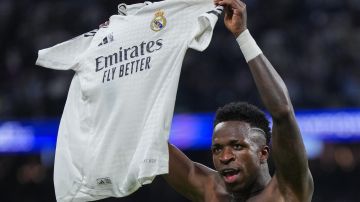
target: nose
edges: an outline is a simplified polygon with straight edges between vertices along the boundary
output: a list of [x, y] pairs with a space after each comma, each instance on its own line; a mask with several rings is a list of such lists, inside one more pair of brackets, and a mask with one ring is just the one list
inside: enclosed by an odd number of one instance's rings
[[220, 162], [224, 164], [227, 164], [234, 160], [235, 160], [235, 156], [231, 149], [232, 148], [225, 147], [219, 158]]

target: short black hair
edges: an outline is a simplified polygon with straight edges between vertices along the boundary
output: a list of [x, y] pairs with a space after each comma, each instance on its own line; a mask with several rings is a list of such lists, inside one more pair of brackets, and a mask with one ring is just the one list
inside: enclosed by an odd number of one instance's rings
[[244, 102], [233, 102], [228, 104], [227, 104], [222, 107], [219, 108], [216, 112], [214, 123], [214, 127], [218, 124], [225, 121], [243, 121], [249, 123], [251, 127], [256, 127], [261, 129], [265, 132], [266, 144], [269, 145], [271, 137], [271, 130], [269, 126], [269, 122], [264, 112], [257, 107], [251, 104]]

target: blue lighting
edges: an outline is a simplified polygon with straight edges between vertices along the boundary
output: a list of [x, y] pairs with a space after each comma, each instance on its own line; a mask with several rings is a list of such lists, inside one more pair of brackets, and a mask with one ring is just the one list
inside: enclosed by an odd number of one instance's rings
[[[296, 117], [299, 123], [300, 129], [302, 133], [309, 157], [317, 156], [322, 149], [324, 142], [360, 142], [360, 110], [328, 110], [324, 111], [318, 110], [304, 110], [296, 113]], [[0, 122], [0, 153], [27, 153], [48, 151], [54, 150], [56, 143], [57, 132], [59, 125], [59, 119], [52, 119], [48, 120], [18, 120], [4, 121]], [[211, 144], [212, 129], [213, 129], [212, 123], [214, 115], [213, 113], [202, 113], [200, 114], [178, 114], [174, 116], [170, 137], [170, 141], [182, 149], [209, 149]]]

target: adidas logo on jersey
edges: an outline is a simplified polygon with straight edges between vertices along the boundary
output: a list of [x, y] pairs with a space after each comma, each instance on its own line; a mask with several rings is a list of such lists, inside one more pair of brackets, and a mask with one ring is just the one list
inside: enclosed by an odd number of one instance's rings
[[108, 36], [104, 37], [102, 41], [98, 46], [101, 46], [109, 43], [114, 41], [114, 38], [112, 33], [111, 32]]

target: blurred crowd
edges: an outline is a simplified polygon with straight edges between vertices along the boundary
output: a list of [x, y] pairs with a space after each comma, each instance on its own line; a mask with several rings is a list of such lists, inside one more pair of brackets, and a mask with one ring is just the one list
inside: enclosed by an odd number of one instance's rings
[[[360, 0], [302, 0], [289, 1], [285, 0], [269, 1], [252, 0], [246, 1], [248, 8], [248, 26], [263, 51], [277, 68], [285, 80], [296, 108], [320, 108], [357, 107], [360, 103], [360, 31]], [[90, 1], [57, 0], [53, 1], [37, 0], [0, 0], [0, 59], [1, 72], [0, 77], [0, 118], [56, 117], [61, 114], [73, 71], [57, 71], [35, 66], [38, 50], [64, 41], [95, 28], [117, 12], [117, 1], [102, 0]], [[229, 101], [240, 100], [258, 103], [258, 96], [246, 65], [233, 36], [225, 29], [221, 19], [216, 28], [213, 39], [208, 49], [202, 53], [190, 50], [185, 58], [179, 86], [175, 112], [213, 111], [218, 107]], [[128, 0], [127, 3], [141, 2]]]
[[[257, 0], [247, 0], [248, 16], [248, 28], [264, 52], [285, 80], [296, 109], [334, 108], [356, 108], [360, 106], [360, 0], [279, 0], [275, 1]], [[62, 112], [70, 82], [74, 72], [70, 71], [57, 71], [35, 66], [38, 50], [54, 45], [96, 28], [117, 12], [117, 4], [122, 2], [131, 3], [142, 2], [138, 0], [115, 1], [105, 0], [86, 1], [82, 0], [0, 0], [0, 7], [0, 120], [59, 117]], [[216, 27], [212, 41], [208, 49], [201, 53], [189, 50], [184, 60], [177, 97], [175, 112], [194, 112], [215, 111], [217, 107], [231, 101], [241, 100], [261, 105], [258, 95], [246, 64], [233, 37], [225, 28], [221, 19]], [[360, 186], [359, 144], [354, 143], [349, 145], [328, 144], [321, 157], [310, 162], [316, 186], [314, 201], [325, 202], [351, 202], [360, 201], [360, 195], [357, 190]], [[9, 202], [55, 201], [52, 181], [52, 163], [42, 155], [0, 155], [0, 201]], [[185, 201], [159, 179], [153, 185], [146, 187], [136, 194], [121, 200], [110, 199], [107, 201]], [[211, 166], [210, 158], [206, 158], [206, 151], [190, 151], [189, 155], [199, 161]]]

